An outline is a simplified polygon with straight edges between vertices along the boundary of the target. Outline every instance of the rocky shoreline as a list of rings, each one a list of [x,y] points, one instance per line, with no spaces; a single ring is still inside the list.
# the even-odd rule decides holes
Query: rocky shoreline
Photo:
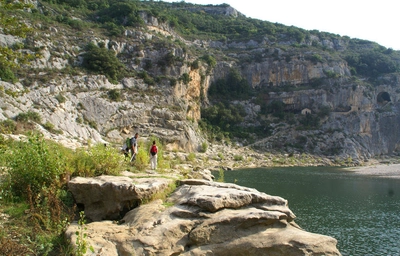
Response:
[[[232,184],[209,181],[202,179],[193,179],[179,180],[178,186],[166,200],[148,200],[176,181],[165,177],[137,177],[132,173],[124,173],[125,176],[102,176],[90,178],[76,177],[69,182],[69,188],[77,202],[85,207],[85,216],[94,221],[82,227],[76,221],[67,228],[66,235],[74,247],[79,233],[87,234],[85,241],[94,250],[85,255],[190,255],[341,255],[336,246],[338,241],[332,237],[308,232],[299,227],[294,221],[296,217],[288,207],[288,201],[278,196],[271,196],[253,189]],[[139,205],[124,215],[122,219],[116,218],[129,205]]]
[[[352,167],[346,168],[345,169],[351,172],[353,172],[360,175],[366,175],[380,177],[387,178],[400,179],[400,164],[398,163],[392,164],[388,163],[390,164],[378,164],[367,166]]]
[[[226,146],[218,144],[211,144],[205,152],[201,152],[193,153],[195,158],[189,160],[190,153],[178,152],[167,152],[166,155],[168,159],[179,159],[187,164],[191,168],[195,168],[215,170],[223,169],[224,170],[230,170],[246,168],[274,167],[277,166],[352,166],[355,164],[338,161],[326,157],[316,156],[304,153],[302,154],[299,153],[291,154],[272,152],[258,152],[249,147],[237,146]]]
[[[260,152],[255,150],[250,147],[245,147],[237,145],[233,145],[227,146],[219,144],[211,144],[204,153],[199,152],[195,154],[195,159],[191,161],[186,161],[190,167],[203,169],[218,170],[221,168],[224,170],[231,170],[247,168],[277,167],[316,166],[339,166],[343,167],[347,170],[361,174],[372,175],[380,175],[398,177],[400,173],[396,173],[396,166],[400,166],[400,158],[396,156],[386,156],[382,158],[372,158],[361,163],[352,161],[352,159],[342,160],[332,157],[315,155],[304,153],[295,153],[291,154],[275,152]],[[188,157],[188,153],[176,153],[170,152],[166,154],[171,158],[181,158],[184,162]]]

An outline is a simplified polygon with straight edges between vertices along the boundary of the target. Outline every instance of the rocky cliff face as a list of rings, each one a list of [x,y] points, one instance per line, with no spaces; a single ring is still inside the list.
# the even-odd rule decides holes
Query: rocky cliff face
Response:
[[[285,103],[285,111],[293,113],[300,118],[303,110],[307,109],[313,114],[328,106],[331,110],[330,114],[321,119],[321,125],[317,128],[302,130],[284,120],[270,123],[271,135],[265,138],[258,137],[253,146],[261,150],[295,153],[308,152],[312,154],[352,159],[358,163],[377,155],[392,154],[398,150],[399,138],[399,80],[397,75],[389,75],[375,80],[373,85],[369,81],[352,77],[348,63],[331,52],[342,52],[350,47],[349,38],[334,38],[312,35],[304,39],[299,46],[297,41],[280,33],[275,40],[268,36],[257,40],[226,40],[184,39],[169,25],[161,21],[144,10],[139,14],[146,25],[141,28],[125,30],[123,38],[113,39],[100,35],[93,29],[80,33],[67,28],[54,26],[48,27],[32,23],[33,27],[38,30],[35,37],[26,39],[33,48],[40,49],[40,56],[25,68],[26,77],[15,84],[0,81],[1,97],[0,120],[14,118],[20,113],[31,111],[39,113],[42,118],[42,124],[50,123],[58,133],[42,131],[49,137],[75,147],[90,141],[121,143],[125,137],[139,131],[145,138],[152,135],[162,138],[167,144],[169,149],[196,151],[205,139],[196,125],[201,116],[201,108],[210,104],[207,94],[209,87],[216,81],[227,76],[231,68],[236,68],[256,92],[263,92],[262,101],[250,100],[233,102],[244,106],[247,115],[242,125],[246,127],[259,125],[260,119],[272,120],[267,116],[263,117],[262,105],[277,101]],[[105,76],[88,74],[78,71],[72,74],[64,71],[81,65],[85,46],[89,41],[113,51],[130,71],[149,73],[155,82],[149,83],[146,78],[135,76],[127,77],[115,84],[110,83]],[[244,17],[230,6],[204,7],[201,11],[215,15],[227,15],[233,18]],[[0,34],[0,45],[11,46],[18,42],[24,42],[21,38]],[[216,56],[216,65],[212,66],[200,59],[205,53]],[[325,50],[307,49],[303,50],[303,46],[315,46]],[[118,92],[118,98],[110,98],[110,91]],[[300,140],[303,147],[294,147]],[[185,74],[190,78],[185,81]],[[199,65],[192,64],[197,60]]]

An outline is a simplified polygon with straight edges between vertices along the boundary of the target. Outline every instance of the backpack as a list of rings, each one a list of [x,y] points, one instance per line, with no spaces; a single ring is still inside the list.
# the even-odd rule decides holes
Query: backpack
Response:
[[[131,138],[128,137],[125,142],[126,146],[128,150],[131,149],[132,145],[131,142]]]
[[[150,152],[153,156],[157,153],[157,149],[156,145],[152,145]]]

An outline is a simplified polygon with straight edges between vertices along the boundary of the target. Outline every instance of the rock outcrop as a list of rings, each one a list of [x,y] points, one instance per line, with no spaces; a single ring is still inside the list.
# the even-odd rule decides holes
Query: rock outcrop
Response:
[[[174,180],[166,178],[140,178],[140,179],[123,176],[111,176],[104,175],[92,178],[74,177],[68,184],[68,189],[73,195],[76,203],[83,206],[87,218],[93,221],[98,221],[107,219],[112,220],[121,218],[121,214],[125,213],[129,210],[139,205],[146,200],[150,200],[152,196],[165,190],[169,185],[174,183]]]
[[[84,226],[86,230],[74,223],[67,229],[66,234],[74,245],[76,238],[76,231],[87,233],[87,243],[94,248],[94,253],[88,251],[87,255],[191,255],[341,255],[336,246],[337,241],[331,237],[307,232],[303,230],[294,222],[295,216],[288,207],[287,201],[281,197],[268,195],[253,189],[231,184],[192,179],[181,181],[181,184],[165,203],[159,200],[144,204],[128,212],[118,224],[111,221],[92,222]],[[103,185],[104,190],[108,189]]]

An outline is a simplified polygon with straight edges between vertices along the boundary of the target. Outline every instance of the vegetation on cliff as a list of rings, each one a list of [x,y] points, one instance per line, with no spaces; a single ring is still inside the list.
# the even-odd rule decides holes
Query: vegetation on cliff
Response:
[[[354,75],[372,76],[399,71],[399,53],[369,41],[350,38],[319,31],[308,31],[300,28],[248,18],[240,14],[234,15],[223,15],[227,5],[198,5],[182,2],[170,3],[149,1],[127,0],[123,1],[105,0],[88,1],[84,0],[73,1],[53,0],[38,1],[38,8],[31,8],[31,12],[23,12],[17,10],[34,6],[30,5],[13,5],[4,0],[1,3],[0,19],[3,25],[3,33],[23,37],[32,37],[40,21],[43,26],[66,26],[75,31],[82,32],[89,28],[94,29],[105,36],[122,37],[125,30],[131,28],[144,27],[143,12],[159,20],[158,22],[167,24],[176,32],[188,40],[197,39],[212,40],[224,42],[244,41],[253,40],[257,41],[268,40],[269,45],[284,49],[290,47],[294,48],[312,50],[312,55],[306,57],[318,62],[323,62],[337,55],[341,58],[345,59],[352,68]],[[23,44],[19,44],[19,48],[8,49],[7,47],[1,47],[3,51],[9,50],[9,56],[2,54],[2,65],[11,65],[12,60],[16,58],[10,55],[22,54],[21,49],[32,49],[28,40]],[[329,40],[334,41],[341,40],[348,46],[343,49],[334,51],[320,44],[318,40]],[[101,66],[91,67],[87,66],[90,70],[111,75],[108,77],[116,80],[120,77],[110,74],[107,69]],[[89,46],[88,58],[106,56],[110,53],[104,52],[90,53],[94,48]],[[110,56],[106,61],[112,63],[113,69],[120,69],[121,64]],[[32,24],[27,26],[25,20],[29,19]],[[14,66],[5,66],[15,72]],[[13,13],[15,17],[9,18],[8,13]],[[215,56],[222,57],[220,53],[214,52]],[[177,41],[167,43],[181,44]],[[5,77],[3,73],[2,77],[3,81]]]

